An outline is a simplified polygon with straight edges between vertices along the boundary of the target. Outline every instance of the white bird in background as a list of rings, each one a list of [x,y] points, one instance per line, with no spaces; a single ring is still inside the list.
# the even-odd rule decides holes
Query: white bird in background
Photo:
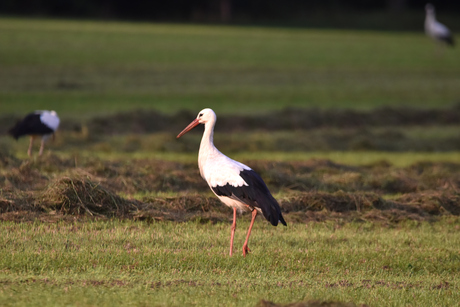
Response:
[[[17,122],[17,124],[8,131],[16,140],[22,136],[26,135],[30,135],[30,142],[28,150],[28,155],[31,156],[33,142],[36,137],[41,136],[41,145],[39,153],[39,156],[41,156],[43,152],[45,142],[52,136],[54,139],[54,134],[58,128],[60,120],[55,111],[36,111],[29,114],[23,119]]]
[[[452,34],[450,30],[444,25],[436,20],[435,12],[435,8],[432,4],[428,3],[425,7],[426,12],[425,25],[425,31],[427,35],[437,41],[443,42],[449,45],[454,46],[454,42]]]
[[[243,247],[243,257],[249,252],[248,243],[249,237],[256,217],[258,212],[263,214],[264,216],[272,225],[277,226],[280,221],[285,226],[287,225],[281,213],[280,207],[278,203],[271,194],[266,185],[259,175],[247,166],[239,162],[233,160],[221,153],[213,144],[213,136],[214,128],[217,118],[213,110],[206,108],[199,112],[197,118],[190,123],[177,137],[177,139],[200,124],[204,124],[205,126],[200,146],[198,161],[201,176],[205,179],[214,194],[226,205],[233,208],[233,221],[231,230],[230,249],[230,256],[232,256],[233,250],[233,242],[236,225],[236,218],[237,210],[242,211],[252,211],[252,218]]]

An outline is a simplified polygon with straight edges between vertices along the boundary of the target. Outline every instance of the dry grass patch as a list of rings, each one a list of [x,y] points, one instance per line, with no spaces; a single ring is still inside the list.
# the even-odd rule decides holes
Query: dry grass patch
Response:
[[[59,218],[76,217],[105,218],[110,217],[131,218],[139,220],[162,220],[181,221],[198,220],[202,222],[228,221],[232,212],[210,193],[205,181],[200,176],[195,162],[182,163],[152,159],[106,160],[92,157],[86,158],[82,157],[64,158],[51,154],[39,158],[22,161],[8,158],[8,154],[2,154],[2,159],[10,162],[1,167],[0,178],[5,184],[0,190],[0,212],[2,219],[21,220],[17,212],[27,221],[37,217],[55,220]],[[439,216],[460,214],[459,201],[460,179],[459,175],[460,163],[420,162],[408,167],[397,168],[384,161],[365,166],[352,166],[339,164],[326,159],[312,159],[298,162],[247,161],[266,181],[272,192],[276,193],[288,221],[295,222],[334,220],[353,221],[359,220],[372,221],[397,222],[404,220],[431,220]]]
[[[132,210],[136,210],[135,202],[121,198],[111,191],[110,191],[99,183],[94,182],[88,177],[64,177],[58,179],[49,186],[38,200],[37,205],[45,211],[54,210],[58,210],[62,213],[67,214],[78,215],[86,213],[92,215],[117,216],[122,217],[126,215]]]

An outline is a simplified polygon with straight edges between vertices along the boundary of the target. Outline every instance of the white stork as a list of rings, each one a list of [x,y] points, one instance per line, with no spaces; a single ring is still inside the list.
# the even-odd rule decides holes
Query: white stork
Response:
[[[39,152],[39,156],[41,156],[43,152],[45,142],[52,136],[54,139],[54,134],[58,128],[60,121],[59,117],[55,111],[45,111],[36,111],[25,116],[25,118],[17,122],[17,124],[8,131],[16,140],[20,137],[26,135],[30,135],[30,142],[28,150],[28,155],[31,156],[32,152],[33,141],[37,136],[41,136],[41,146]]]
[[[242,211],[252,211],[252,218],[243,247],[243,257],[249,252],[248,243],[249,237],[256,217],[258,212],[262,213],[264,216],[272,225],[277,226],[279,222],[286,226],[287,225],[281,213],[280,207],[278,203],[271,194],[261,177],[249,167],[239,162],[233,160],[221,153],[213,144],[213,139],[214,127],[217,119],[216,115],[212,109],[206,108],[199,112],[197,118],[190,123],[177,137],[177,139],[201,123],[205,125],[199,151],[198,161],[201,177],[205,179],[214,194],[226,205],[233,208],[233,221],[231,229],[230,250],[230,256],[232,256],[233,250],[233,242],[236,225],[236,218],[237,210]]]
[[[450,30],[444,25],[436,20],[435,12],[435,8],[432,4],[428,3],[425,7],[426,12],[425,25],[425,31],[427,35],[437,41],[443,42],[452,46],[454,46],[454,42],[452,34]]]

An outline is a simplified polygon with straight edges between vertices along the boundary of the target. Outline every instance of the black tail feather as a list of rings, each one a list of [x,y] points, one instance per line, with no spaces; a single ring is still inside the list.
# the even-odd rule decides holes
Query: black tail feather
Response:
[[[9,129],[8,132],[11,135],[16,139],[20,138],[21,136],[28,135],[39,135],[50,134],[55,131],[41,122],[41,113],[30,113],[23,119],[18,121],[15,126]]]
[[[20,125],[20,121],[18,121],[16,125],[8,130],[7,133],[11,135],[11,136],[17,140],[19,140],[17,139],[21,136],[20,132],[20,129],[18,129]]]
[[[239,186],[236,187],[227,183],[227,185],[211,187],[214,192],[219,196],[225,196],[231,198],[237,199],[245,204],[254,208],[260,208],[264,216],[272,225],[277,226],[279,222],[286,226],[287,225],[281,213],[280,207],[277,201],[271,194],[264,182],[258,174],[252,170],[242,170],[239,175],[243,178],[247,185]]]
[[[264,216],[273,226],[277,226],[280,221],[284,226],[288,226],[287,225],[281,213],[281,210],[279,205],[275,198],[272,196],[266,185],[259,175],[252,170],[245,170],[240,173],[240,175],[252,188],[247,187],[247,195],[244,200],[247,201],[247,197],[248,199],[253,202],[252,206],[258,207],[261,209]]]
[[[455,46],[455,44],[454,39],[452,35],[448,35],[450,36],[445,36],[440,39],[445,42],[449,45],[453,47]]]
[[[268,197],[264,197],[264,201],[257,202],[262,210],[264,216],[273,226],[277,226],[280,221],[284,226],[288,226],[287,225],[282,215],[280,207],[278,203],[270,193]]]

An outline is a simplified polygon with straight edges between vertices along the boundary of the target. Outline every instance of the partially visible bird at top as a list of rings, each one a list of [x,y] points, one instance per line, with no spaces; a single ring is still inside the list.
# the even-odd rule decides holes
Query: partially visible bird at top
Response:
[[[241,163],[231,159],[223,154],[214,146],[213,139],[214,128],[217,119],[216,115],[212,109],[206,108],[199,112],[197,118],[190,123],[177,137],[177,139],[200,124],[204,124],[204,131],[199,150],[198,162],[201,176],[206,180],[211,190],[224,204],[233,209],[233,221],[231,229],[230,248],[229,256],[233,255],[233,244],[236,225],[236,220],[237,210],[242,211],[252,211],[252,218],[243,247],[243,256],[246,256],[249,251],[248,242],[255,219],[258,213],[262,213],[265,218],[275,227],[280,223],[286,226],[287,225],[282,215],[280,206],[268,189],[261,177],[249,167]]]
[[[436,20],[435,9],[432,4],[428,3],[425,7],[426,12],[425,25],[425,31],[427,35],[436,41],[445,43],[453,47],[454,45],[454,41],[453,36],[450,30],[444,25]]]
[[[34,112],[27,115],[21,120],[17,122],[15,126],[9,129],[8,133],[13,136],[16,140],[21,137],[25,135],[30,135],[30,142],[28,150],[28,155],[31,156],[32,152],[33,143],[34,139],[41,136],[41,144],[39,152],[39,156],[43,155],[44,146],[45,142],[52,136],[54,140],[55,133],[58,128],[60,123],[60,119],[55,111],[40,110]]]

